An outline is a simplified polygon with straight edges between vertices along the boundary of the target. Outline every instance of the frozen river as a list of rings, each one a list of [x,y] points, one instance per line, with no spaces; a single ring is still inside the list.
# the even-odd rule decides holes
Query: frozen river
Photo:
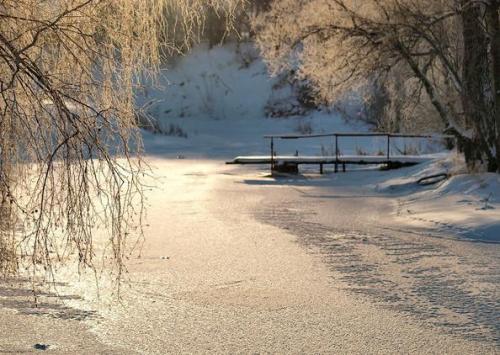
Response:
[[[394,212],[398,207],[398,200],[357,187],[349,187],[347,173],[337,183],[325,182],[327,178],[276,180],[265,177],[263,171],[224,166],[220,161],[156,160],[150,161],[155,170],[154,188],[147,192],[149,208],[145,242],[140,258],[131,258],[129,266],[130,285],[125,285],[122,304],[109,307],[97,301],[75,300],[70,308],[59,311],[83,316],[66,319],[25,314],[23,319],[31,325],[40,317],[40,342],[54,344],[54,351],[79,351],[91,353],[98,350],[121,353],[402,353],[494,353],[499,351],[499,292],[500,248],[499,244],[461,241],[394,223]],[[0,349],[8,344],[18,350],[27,349],[34,340],[13,339],[16,333],[12,330],[11,339],[0,340]],[[52,332],[50,322],[61,325],[63,321],[73,333],[62,337]],[[16,309],[16,304],[4,304],[0,316],[9,321],[8,309]],[[78,336],[90,339],[85,342],[73,340]],[[84,280],[77,287],[87,287]]]

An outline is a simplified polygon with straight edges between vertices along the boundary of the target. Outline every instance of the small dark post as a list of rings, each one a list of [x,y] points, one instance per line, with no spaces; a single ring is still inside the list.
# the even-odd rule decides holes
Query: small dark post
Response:
[[[335,134],[335,167],[335,173],[339,172],[338,171],[339,154],[338,143],[338,136],[339,135]]]
[[[388,134],[387,137],[387,160],[389,163],[390,157],[390,134]]]
[[[323,172],[323,164],[320,164],[320,174],[323,174],[324,170]]]
[[[270,147],[271,153],[271,172],[273,171],[274,167],[274,139],[275,138],[271,137]]]
[[[343,166],[343,171],[345,174],[346,170],[346,164],[344,161]]]
[[[335,134],[335,151],[336,161],[338,161],[339,154],[338,147],[338,136],[339,135]]]

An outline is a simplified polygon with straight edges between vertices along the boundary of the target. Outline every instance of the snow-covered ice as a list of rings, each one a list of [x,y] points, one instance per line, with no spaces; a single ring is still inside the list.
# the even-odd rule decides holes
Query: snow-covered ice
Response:
[[[293,104],[294,99],[290,87],[268,76],[264,63],[248,48],[229,45],[211,49],[200,47],[187,57],[181,58],[159,77],[163,88],[148,87],[138,94],[137,102],[173,137],[143,131],[147,162],[153,167],[145,197],[149,208],[141,257],[129,259],[129,285],[119,306],[99,306],[88,296],[96,285],[93,276],[70,284],[67,292],[84,293],[84,299],[70,300],[76,309],[98,309],[102,318],[86,319],[100,341],[122,350],[149,353],[257,353],[424,353],[494,353],[498,348],[498,272],[500,232],[500,176],[463,174],[463,165],[453,152],[440,151],[438,142],[393,139],[390,153],[424,161],[417,166],[384,172],[374,167],[350,169],[345,173],[319,175],[317,167],[301,168],[302,175],[270,178],[267,165],[245,167],[224,165],[236,156],[269,156],[269,141],[262,137],[267,134],[353,132],[369,129],[360,123],[347,123],[329,110],[310,111],[307,115],[268,119],[265,114],[269,105]],[[332,138],[274,141],[278,156],[335,156]],[[385,138],[361,138],[340,140],[341,155],[374,156],[385,154]],[[421,186],[416,183],[422,177],[444,172],[452,178],[435,185]],[[410,157],[416,151],[426,157]]]
[[[393,140],[392,153],[416,151],[427,154],[422,164],[398,170],[381,171],[375,167],[350,169],[345,173],[319,175],[317,167],[301,168],[301,175],[271,178],[267,166],[228,166],[223,163],[240,155],[268,156],[270,143],[262,137],[266,134],[285,134],[312,128],[315,133],[366,131],[365,125],[349,124],[327,110],[281,119],[264,117],[270,97],[276,102],[292,100],[289,91],[267,75],[264,64],[257,58],[243,63],[234,46],[209,49],[201,47],[169,69],[159,80],[167,90],[148,88],[138,95],[138,101],[168,132],[170,125],[181,128],[184,138],[143,132],[146,159],[153,169],[146,178],[148,215],[145,227],[145,240],[140,257],[133,255],[129,260],[126,290],[119,305],[107,303],[115,291],[101,278],[100,301],[95,301],[95,274],[60,274],[60,294],[81,294],[82,298],[68,297],[64,309],[54,302],[52,295],[43,295],[43,309],[34,310],[25,299],[26,291],[0,286],[0,318],[13,325],[9,308],[25,313],[43,311],[58,320],[43,319],[44,341],[61,344],[60,351],[76,349],[71,336],[50,338],[50,328],[62,318],[80,339],[90,339],[78,349],[89,352],[108,343],[111,352],[172,353],[253,353],[258,352],[285,353],[495,353],[498,349],[498,280],[500,229],[500,176],[493,174],[464,175],[463,164],[454,152],[437,152],[438,143],[422,140]],[[295,141],[275,141],[278,155],[333,156],[332,138]],[[355,140],[341,139],[342,155],[376,155],[385,150],[385,139],[362,139]],[[417,179],[438,173],[450,174],[451,178],[435,185],[420,186]],[[82,315],[86,327],[75,327],[74,315]],[[14,342],[23,331],[14,329],[10,338],[0,340]],[[88,326],[95,335],[84,337]]]

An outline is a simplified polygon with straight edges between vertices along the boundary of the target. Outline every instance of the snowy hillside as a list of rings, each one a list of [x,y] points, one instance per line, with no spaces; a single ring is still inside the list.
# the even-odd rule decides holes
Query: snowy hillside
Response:
[[[145,88],[138,96],[137,103],[149,115],[158,122],[159,128],[170,136],[146,134],[146,147],[149,153],[160,152],[164,154],[230,158],[235,155],[264,153],[269,150],[262,136],[266,134],[300,132],[300,133],[368,130],[364,127],[346,124],[338,115],[324,111],[311,111],[301,107],[294,92],[294,83],[285,77],[270,77],[265,64],[258,56],[255,49],[249,45],[226,45],[209,49],[205,46],[198,47],[185,57],[178,58],[176,62],[161,73],[159,88]],[[307,142],[307,147],[283,144],[282,148],[286,150],[305,149],[312,153],[319,154],[322,145],[331,144],[331,142]],[[277,112],[287,117],[281,118],[266,117]]]

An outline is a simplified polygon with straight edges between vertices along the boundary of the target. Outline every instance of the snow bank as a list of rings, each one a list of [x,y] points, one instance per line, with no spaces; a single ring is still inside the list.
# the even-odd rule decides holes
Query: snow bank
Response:
[[[464,174],[463,161],[457,158],[456,154],[452,153],[446,157],[418,167],[408,175],[393,176],[376,186],[380,191],[397,195],[398,199],[397,217],[403,221],[417,227],[431,228],[465,238],[493,242],[500,242],[500,174]],[[452,174],[451,178],[434,186],[424,187],[419,186],[415,183],[419,178],[440,173]]]

